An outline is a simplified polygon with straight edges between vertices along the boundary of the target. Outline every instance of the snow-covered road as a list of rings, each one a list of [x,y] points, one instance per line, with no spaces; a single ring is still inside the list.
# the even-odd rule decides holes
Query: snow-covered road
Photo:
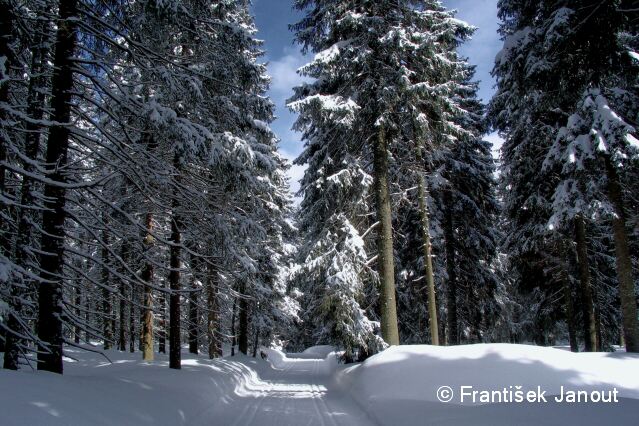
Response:
[[[322,359],[310,359],[279,357],[273,352],[270,367],[260,368],[253,377],[237,389],[232,397],[218,402],[194,421],[196,425],[212,425],[247,426],[251,425],[268,426],[304,425],[311,426],[346,426],[371,425],[375,424],[351,397],[332,383],[334,364],[329,357]]]
[[[139,353],[108,351],[110,362],[98,354],[68,347],[64,376],[24,368],[19,372],[0,370],[0,425],[5,426],[111,426],[116,425],[157,426],[311,426],[363,425],[396,426],[563,426],[567,425],[598,426],[605,424],[636,426],[639,409],[639,355],[622,353],[574,353],[559,349],[507,344],[480,344],[449,347],[436,347],[424,345],[392,347],[361,364],[339,365],[331,347],[313,347],[300,354],[288,354],[266,349],[268,360],[241,355],[210,360],[207,356],[189,354],[185,347],[181,371],[168,369],[168,356],[160,353],[153,362],[142,362]],[[461,403],[458,393],[462,385],[489,391],[507,389],[513,385],[529,391],[541,387],[547,393],[548,403]],[[588,392],[618,390],[618,403],[560,403],[551,401],[551,396],[560,394],[561,387]],[[437,389],[445,384],[456,391],[457,399],[445,404],[437,399]]]

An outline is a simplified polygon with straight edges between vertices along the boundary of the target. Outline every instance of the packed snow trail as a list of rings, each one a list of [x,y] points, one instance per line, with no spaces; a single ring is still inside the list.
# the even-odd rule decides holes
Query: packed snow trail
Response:
[[[312,358],[301,358],[287,357],[278,352],[268,350],[269,366],[260,362],[252,363],[251,367],[255,368],[255,374],[239,386],[235,391],[233,396],[214,405],[194,420],[193,425],[268,426],[304,425],[309,426],[345,426],[372,425],[376,424],[347,393],[332,384],[332,380],[336,363],[333,353],[322,359]]]
[[[285,354],[267,349],[268,360],[241,355],[210,360],[207,356],[190,354],[184,347],[181,371],[169,369],[167,355],[158,353],[154,362],[142,362],[139,353],[106,351],[112,363],[99,354],[72,347],[66,347],[65,375],[60,375],[24,368],[20,371],[0,370],[0,425],[5,426],[111,426],[115,425],[158,426],[196,425],[217,426],[335,426],[339,425],[420,426],[563,426],[567,425],[594,426],[609,424],[636,426],[639,409],[639,355],[622,352],[608,353],[574,353],[560,349],[508,344],[480,344],[443,347],[423,345],[391,347],[359,364],[339,365],[331,347],[313,347],[300,354]],[[458,400],[461,385],[492,392],[515,384],[527,390],[542,388],[547,391],[548,403],[500,403],[478,404]],[[559,394],[561,387],[587,392],[619,390],[619,403],[556,403],[550,397]],[[439,401],[437,391],[443,385],[453,387],[457,399],[446,403]]]

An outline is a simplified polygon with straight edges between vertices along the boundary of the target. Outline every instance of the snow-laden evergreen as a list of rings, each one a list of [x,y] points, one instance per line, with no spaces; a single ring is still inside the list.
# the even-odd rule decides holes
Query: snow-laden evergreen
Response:
[[[33,216],[24,222],[22,214],[6,216],[13,227],[28,230],[32,236],[9,237],[8,244],[17,244],[17,255],[6,256],[40,285],[29,289],[14,279],[12,288],[1,286],[11,312],[8,319],[10,355],[12,369],[21,339],[30,351],[38,341],[42,362],[37,367],[62,372],[62,343],[103,337],[105,350],[117,343],[119,349],[133,349],[139,336],[145,359],[152,360],[155,340],[163,352],[168,335],[171,366],[178,369],[182,330],[188,330],[193,352],[203,343],[200,330],[205,330],[211,356],[217,356],[232,319],[230,306],[238,299],[243,308],[233,320],[246,319],[238,331],[244,342],[268,344],[286,329],[286,322],[295,315],[295,304],[287,298],[285,241],[290,237],[288,188],[284,173],[287,166],[277,151],[277,139],[268,126],[273,119],[273,106],[265,94],[270,82],[260,61],[261,46],[246,2],[163,1],[91,3],[80,1],[52,5],[53,15],[39,1],[27,10],[8,2],[12,16],[19,12],[50,30],[57,26],[57,47],[50,61],[55,65],[50,94],[37,66],[44,58],[36,41],[22,34],[24,58],[32,58],[31,73],[23,74],[51,104],[52,121],[39,120],[34,109],[19,113],[27,125],[37,123],[38,127],[27,132],[44,137],[47,163],[25,144],[16,145],[9,166],[16,182],[32,179],[48,196],[31,196],[26,206],[43,199],[48,204],[41,220],[39,210],[25,210]],[[31,330],[25,319],[37,315],[39,337],[21,330]],[[18,96],[24,85],[3,85],[11,96]],[[31,247],[37,247],[38,265],[32,266]],[[11,137],[22,137],[23,129],[12,129]],[[17,294],[20,288],[30,292],[28,299]],[[36,287],[39,294],[37,306],[33,295]]]
[[[276,107],[269,97],[271,80],[249,0],[0,0],[0,349],[4,370],[0,382],[2,424],[114,422],[277,424],[416,424],[428,416],[447,423],[510,424],[518,422],[599,424],[607,419],[633,425],[639,396],[632,353],[639,351],[637,272],[639,261],[639,8],[636,0],[498,0],[502,48],[495,59],[496,94],[487,106],[480,101],[475,66],[459,52],[476,31],[438,0],[291,0],[301,19],[289,27],[307,61],[298,71],[301,81],[286,104],[297,117],[293,130],[302,135],[295,166],[305,170],[296,208],[289,193],[288,165],[273,126]],[[619,393],[622,401],[543,405],[506,401],[512,387],[551,392]],[[449,386],[473,385],[510,404],[471,404],[452,388],[453,404],[442,403]],[[496,129],[505,140],[499,160],[494,160],[489,132]],[[287,70],[273,67],[280,74],[273,92],[278,95]]]
[[[481,138],[485,130],[483,122],[483,107],[476,98],[477,86],[468,81],[467,85],[459,95],[461,105],[465,111],[458,119],[459,125],[470,133],[462,137],[442,153],[442,164],[438,167],[444,181],[435,191],[437,210],[441,210],[441,223],[443,234],[442,257],[446,263],[446,301],[448,330],[447,335],[450,344],[462,341],[484,341],[493,339],[492,330],[494,323],[502,314],[503,307],[496,299],[498,277],[496,256],[501,233],[496,225],[499,212],[494,176],[495,167],[492,155],[492,145]]]
[[[293,27],[303,48],[315,52],[314,59],[300,69],[300,73],[315,80],[297,88],[288,106],[301,114],[295,127],[302,132],[307,146],[296,162],[309,165],[303,180],[300,227],[304,240],[301,275],[305,296],[302,308],[309,307],[308,319],[313,318],[334,275],[322,266],[323,277],[307,273],[320,265],[344,265],[338,247],[358,253],[348,245],[350,232],[364,238],[364,249],[370,254],[353,256],[347,269],[368,275],[368,266],[375,267],[380,284],[379,307],[369,302],[368,315],[372,319],[381,311],[382,337],[393,345],[392,324],[384,325],[394,310],[393,264],[398,261],[422,267],[409,271],[403,265],[399,271],[401,321],[405,326],[403,339],[420,341],[430,323],[437,336],[437,301],[432,270],[424,260],[432,256],[421,247],[430,247],[426,180],[436,182],[440,170],[433,169],[437,150],[450,159],[449,179],[459,193],[451,208],[462,212],[463,196],[472,204],[482,199],[468,214],[484,221],[477,236],[459,230],[460,258],[465,250],[476,249],[471,266],[460,273],[464,290],[458,294],[465,310],[481,309],[471,295],[485,291],[481,298],[489,300],[494,281],[491,260],[494,256],[496,236],[490,222],[497,212],[492,186],[492,163],[487,145],[478,142],[481,135],[481,109],[473,99],[476,88],[471,82],[472,70],[456,52],[457,45],[472,33],[472,27],[454,18],[454,14],[435,1],[361,5],[347,1],[334,3],[301,1],[296,5],[309,14]],[[330,342],[350,348],[359,332],[349,339],[318,327],[312,324],[302,333],[307,343],[312,336],[322,336],[320,343]],[[351,290],[341,290],[350,301],[341,305],[361,309],[362,279],[351,279]],[[392,213],[395,229],[401,229],[392,259],[388,258],[389,209]],[[466,279],[479,273],[482,278],[476,287]],[[408,244],[403,235],[414,232],[415,244]],[[370,329],[367,317],[362,316],[361,330]],[[344,313],[336,310],[328,312],[335,318],[344,317]],[[466,162],[469,170],[453,165],[458,156],[460,164]],[[475,183],[482,191],[469,194]],[[434,307],[427,317],[424,312],[429,304]],[[377,248],[369,243],[377,235]],[[465,319],[479,313],[463,313]],[[412,290],[427,286],[431,291]],[[376,291],[364,290],[364,294],[374,295]],[[468,178],[468,190],[462,187]],[[463,158],[463,151],[472,158]]]
[[[619,2],[584,1],[573,3],[557,1],[533,2],[500,1],[504,47],[496,59],[494,74],[498,79],[498,90],[491,103],[490,114],[493,122],[506,139],[502,153],[502,185],[509,230],[504,250],[511,255],[510,264],[519,275],[520,289],[531,296],[538,310],[536,328],[547,327],[563,316],[566,322],[573,350],[577,350],[577,336],[582,329],[586,350],[592,350],[611,343],[598,341],[602,326],[600,311],[613,312],[618,308],[600,305],[602,292],[615,297],[600,279],[593,281],[592,261],[595,242],[605,236],[591,233],[608,230],[614,234],[618,281],[620,286],[621,310],[630,309],[624,317],[636,317],[630,302],[633,293],[624,198],[628,192],[624,189],[619,176],[632,168],[633,156],[626,151],[633,141],[623,135],[633,132],[622,124],[636,115],[636,65],[632,61],[633,43],[632,8]],[[625,320],[624,333],[636,336],[637,321],[632,325]],[[578,297],[573,302],[573,280],[578,286]],[[594,252],[594,258],[609,256],[608,252]],[[563,287],[563,295],[559,300],[552,295]],[[621,157],[628,158],[628,166],[622,167]],[[605,212],[615,212],[612,219]]]

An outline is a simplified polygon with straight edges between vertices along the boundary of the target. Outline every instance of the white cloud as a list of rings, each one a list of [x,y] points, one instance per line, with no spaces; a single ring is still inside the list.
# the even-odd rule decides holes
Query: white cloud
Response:
[[[307,167],[292,164],[294,160],[302,150],[301,135],[291,129],[296,117],[287,111],[285,105],[286,100],[293,95],[293,88],[311,80],[296,73],[298,69],[310,60],[295,48],[284,48],[284,55],[277,59],[269,62],[268,71],[271,78],[271,84],[269,94],[277,109],[277,119],[273,126],[276,130],[281,140],[280,147],[280,152],[292,165],[287,172],[290,181],[291,193],[296,194],[300,187],[299,183]],[[299,205],[301,199],[295,196],[294,201],[295,205]]]
[[[295,194],[299,191],[300,187],[300,181],[304,175],[308,165],[298,165],[292,164],[297,155],[294,154],[284,149],[280,149],[281,155],[288,160],[291,165],[287,172],[290,182],[291,193]],[[299,197],[294,197],[294,203],[297,207],[301,200]]]
[[[445,6],[458,10],[457,17],[478,28],[472,39],[461,46],[460,52],[469,58],[471,63],[477,66],[476,79],[480,80],[480,96],[484,101],[488,101],[494,92],[494,80],[490,74],[494,64],[494,60],[496,55],[502,47],[502,42],[498,33],[499,21],[497,14],[497,0],[445,0]]]
[[[493,156],[495,159],[499,159],[501,147],[503,146],[504,140],[497,132],[493,132],[483,138],[485,140],[491,143],[492,145],[492,150]]]
[[[293,92],[292,88],[310,80],[297,74],[297,69],[309,61],[300,51],[291,48],[287,48],[284,55],[278,59],[273,61],[268,64],[268,71],[272,79],[271,84],[271,92],[274,97],[283,101],[291,96]]]

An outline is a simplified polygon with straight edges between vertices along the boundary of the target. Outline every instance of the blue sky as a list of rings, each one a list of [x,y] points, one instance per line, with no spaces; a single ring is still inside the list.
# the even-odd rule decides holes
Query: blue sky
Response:
[[[277,118],[271,127],[281,139],[280,150],[285,157],[292,160],[302,151],[302,145],[299,135],[290,129],[296,117],[285,108],[285,101],[292,95],[292,88],[304,80],[296,74],[296,70],[307,61],[293,42],[294,34],[288,30],[288,25],[297,22],[302,15],[292,9],[293,0],[253,0],[253,12],[259,32],[258,37],[265,41],[266,60],[269,64],[269,72],[272,78],[270,95],[276,106]],[[502,46],[498,35],[497,0],[443,0],[445,6],[458,11],[457,17],[479,28],[471,41],[466,43],[460,50],[463,55],[468,57],[471,63],[477,66],[476,79],[480,81],[480,95],[484,101],[489,100],[493,92],[494,81],[490,75],[494,58]],[[291,179],[291,188],[295,193],[299,187],[297,180],[303,175],[303,167],[293,166],[289,172]],[[501,142],[495,134],[486,137],[498,146]]]

